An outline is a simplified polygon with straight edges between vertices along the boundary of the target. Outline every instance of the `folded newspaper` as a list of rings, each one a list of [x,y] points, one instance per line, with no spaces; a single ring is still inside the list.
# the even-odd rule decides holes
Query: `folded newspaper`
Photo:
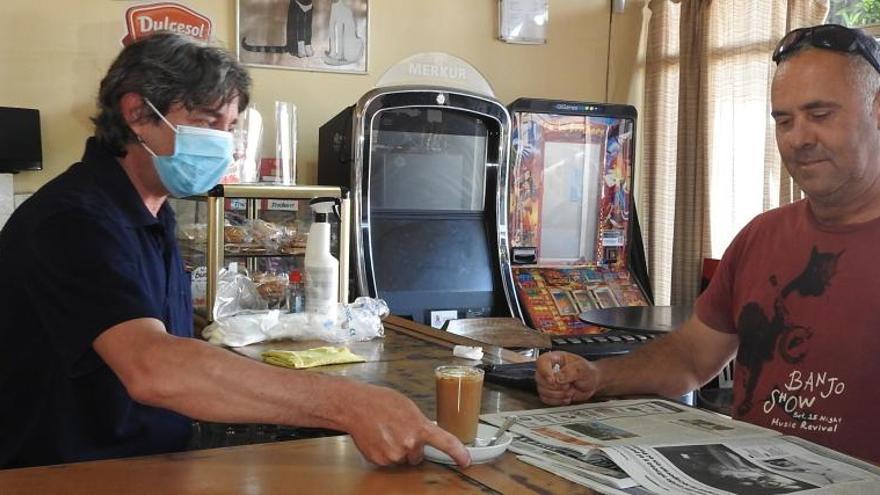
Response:
[[[636,495],[661,494],[665,495],[780,494],[800,493],[819,494],[880,494],[880,468],[807,441],[706,411],[659,399],[618,400],[561,407],[481,415],[481,420],[499,426],[508,415],[516,414],[519,422],[511,429],[519,435],[510,447],[520,460],[601,493]]]

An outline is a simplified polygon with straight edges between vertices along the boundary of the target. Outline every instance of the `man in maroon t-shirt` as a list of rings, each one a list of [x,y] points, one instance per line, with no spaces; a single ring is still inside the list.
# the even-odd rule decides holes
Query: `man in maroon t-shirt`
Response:
[[[598,395],[659,394],[675,398],[702,385],[716,375],[728,361],[736,355],[733,417],[807,439],[879,464],[880,446],[876,435],[880,404],[872,390],[880,373],[880,261],[880,241],[880,46],[866,34],[835,25],[825,25],[791,31],[780,43],[772,58],[779,65],[773,81],[771,96],[777,143],[784,165],[808,198],[759,215],[739,233],[727,250],[707,291],[698,299],[691,319],[675,332],[626,356],[591,363],[570,353],[549,353],[539,357],[536,378],[541,399],[550,404],[565,404]]]

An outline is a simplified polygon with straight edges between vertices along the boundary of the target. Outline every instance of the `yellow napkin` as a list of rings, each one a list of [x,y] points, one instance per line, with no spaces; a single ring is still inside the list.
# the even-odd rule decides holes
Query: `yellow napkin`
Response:
[[[349,363],[364,362],[365,359],[351,352],[348,348],[342,347],[330,347],[328,346],[298,351],[272,350],[266,351],[261,354],[264,362],[274,365],[291,368],[306,368],[334,364],[342,364]]]

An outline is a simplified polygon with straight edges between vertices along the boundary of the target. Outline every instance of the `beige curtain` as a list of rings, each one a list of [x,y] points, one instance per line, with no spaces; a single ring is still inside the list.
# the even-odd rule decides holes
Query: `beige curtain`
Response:
[[[677,125],[680,63],[679,65],[679,7],[668,0],[652,0],[649,4],[651,16],[648,26],[646,61],[645,102],[642,113],[644,143],[642,165],[637,173],[641,224],[646,248],[646,255],[656,304],[666,304],[670,302],[672,260],[671,255],[673,247],[676,185],[674,172],[678,145],[677,134]]]
[[[646,59],[645,131],[644,160],[639,182],[648,260],[657,304],[682,304],[694,301],[699,288],[701,264],[704,258],[719,257],[737,231],[759,212],[801,197],[780,165],[769,108],[769,89],[774,67],[769,57],[778,40],[792,27],[821,23],[828,11],[828,0],[651,0]]]

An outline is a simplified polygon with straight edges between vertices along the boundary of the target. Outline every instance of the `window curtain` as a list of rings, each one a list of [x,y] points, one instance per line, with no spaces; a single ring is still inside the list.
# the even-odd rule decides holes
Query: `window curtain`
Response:
[[[777,41],[791,28],[822,23],[828,11],[828,0],[651,0],[647,42],[644,123],[644,151],[639,183],[648,261],[657,304],[690,304],[698,294],[702,259],[720,256],[737,232],[752,218],[763,211],[800,198],[800,194],[781,165],[775,143],[773,123],[770,117],[770,85],[775,67],[770,58]]]

